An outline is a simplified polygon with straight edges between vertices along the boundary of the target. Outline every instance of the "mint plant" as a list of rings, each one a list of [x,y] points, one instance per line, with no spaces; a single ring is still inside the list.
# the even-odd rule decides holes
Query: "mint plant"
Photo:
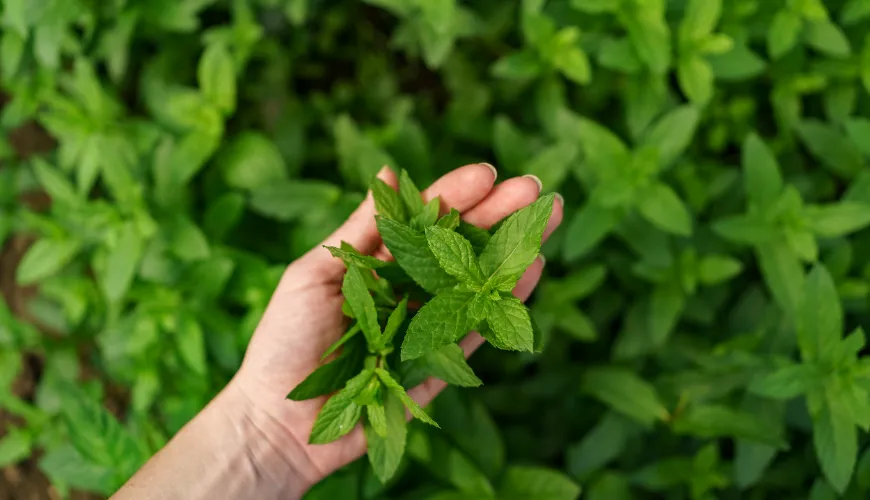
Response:
[[[324,353],[324,359],[338,352],[335,358],[314,371],[287,396],[294,400],[305,400],[334,392],[320,410],[310,436],[310,444],[325,444],[343,437],[362,420],[367,442],[369,460],[377,477],[384,483],[392,477],[404,454],[407,432],[404,409],[423,422],[438,427],[437,423],[405,391],[423,376],[434,376],[454,385],[472,387],[481,385],[457,344],[469,331],[478,330],[495,348],[531,352],[542,343],[526,306],[510,292],[539,254],[543,235],[553,208],[554,195],[546,195],[500,222],[493,232],[464,223],[454,208],[442,216],[439,197],[424,204],[421,193],[405,170],[400,171],[398,192],[377,178],[371,186],[377,212],[377,222],[383,241],[398,265],[361,254],[344,242],[341,248],[325,247],[336,257],[342,259],[348,269],[342,282],[343,310],[350,320],[347,333]],[[416,310],[409,310],[410,296],[423,305]],[[462,233],[471,235],[479,244],[477,249]],[[397,277],[395,285],[378,273]],[[398,355],[395,345],[402,345]]]

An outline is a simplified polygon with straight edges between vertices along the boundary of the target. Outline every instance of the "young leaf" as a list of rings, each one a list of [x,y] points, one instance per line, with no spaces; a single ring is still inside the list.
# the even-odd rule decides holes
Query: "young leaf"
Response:
[[[420,309],[410,323],[402,348],[402,360],[413,359],[452,343],[456,342],[477,326],[483,318],[480,313],[480,307],[475,303],[481,300],[475,293],[457,290],[451,290],[437,295]]]
[[[455,208],[451,208],[451,210],[437,221],[437,226],[448,230],[455,230],[459,227],[460,223],[460,214]]]
[[[309,444],[325,444],[337,440],[352,430],[362,415],[362,407],[355,403],[354,399],[366,388],[374,376],[374,371],[367,369],[347,381],[343,389],[330,398],[321,409],[314,424],[309,440]]]
[[[462,348],[455,344],[451,344],[429,353],[416,360],[419,369],[427,375],[440,379],[449,384],[464,387],[476,387],[482,385],[482,381],[476,376],[466,360]]]
[[[375,371],[378,377],[389,390],[393,394],[399,398],[404,406],[409,410],[414,417],[432,426],[439,427],[437,423],[407,394],[405,390],[387,371],[382,368],[376,368]]]
[[[534,348],[534,333],[527,308],[518,298],[511,296],[505,296],[497,300],[489,300],[486,320],[489,330],[485,336],[492,345],[500,349],[533,352]]]
[[[436,197],[426,204],[421,212],[417,215],[411,218],[409,223],[410,227],[416,231],[423,232],[426,228],[436,224],[440,211],[440,198]]]
[[[236,104],[236,78],[234,64],[232,56],[223,43],[213,43],[208,45],[200,60],[197,72],[198,82],[204,96],[226,115],[230,115],[234,112]]]
[[[412,218],[422,213],[424,206],[421,193],[415,184],[411,179],[406,170],[402,169],[400,173],[399,178],[399,194],[403,202],[407,212]]]
[[[788,8],[781,8],[775,15],[767,33],[767,46],[769,55],[773,59],[778,59],[790,51],[797,43],[803,26],[803,22],[800,15]]]
[[[106,261],[105,268],[101,274],[101,284],[104,293],[109,302],[115,303],[124,297],[132,282],[138,268],[143,248],[143,241],[133,223],[127,223],[122,228],[119,238]]]
[[[380,216],[402,223],[408,222],[408,216],[404,205],[398,193],[391,187],[379,178],[375,178],[372,182],[370,187],[375,203],[377,212]]]
[[[512,276],[518,279],[522,274],[536,259],[540,251],[542,236],[552,211],[555,196],[551,194],[540,198],[535,202],[511,215],[498,229],[480,255],[479,264],[484,274],[489,280],[501,276]]]
[[[484,284],[484,278],[471,244],[459,234],[453,231],[437,227],[428,227],[425,231],[426,238],[430,249],[444,271],[457,278],[460,282],[479,287]]]
[[[499,488],[498,499],[503,500],[576,500],[582,489],[562,473],[554,470],[540,467],[518,466],[512,466],[506,470]]]
[[[385,484],[394,474],[400,463],[405,449],[407,429],[407,422],[405,418],[405,410],[401,400],[390,392],[384,395],[384,405],[386,433],[383,437],[377,434],[371,425],[364,425],[367,444],[369,461],[375,474]]]
[[[361,254],[348,244],[342,243],[343,248],[324,246],[334,257],[341,258],[345,265],[349,267],[352,265],[364,269],[372,270],[381,268],[390,264],[374,257]]]
[[[707,255],[702,257],[698,265],[698,278],[700,282],[706,285],[714,285],[728,280],[741,272],[743,267],[742,263],[735,258],[724,255]]]
[[[806,24],[805,35],[807,44],[819,51],[833,58],[843,58],[848,57],[851,53],[851,48],[848,39],[841,29],[833,23],[829,22],[814,22]]]
[[[825,477],[837,492],[841,494],[845,491],[850,481],[857,458],[858,448],[858,438],[855,426],[845,414],[833,411],[826,406],[820,414],[813,419],[813,440],[817,458]]]
[[[490,233],[485,230],[461,220],[460,220],[454,230],[468,240],[471,244],[476,254],[480,254],[490,241],[491,237]],[[459,216],[457,211],[457,213],[457,219]],[[449,213],[445,218],[449,216]]]
[[[783,310],[790,314],[794,314],[798,311],[804,280],[803,267],[792,249],[784,241],[771,241],[758,246],[756,250],[761,270],[766,283],[777,302]]]
[[[810,388],[819,383],[822,379],[814,365],[802,364],[792,364],[777,369],[753,379],[748,388],[749,392],[772,399],[788,400],[803,394]]]
[[[591,250],[616,227],[620,219],[617,210],[603,207],[588,202],[579,209],[570,220],[566,229],[563,241],[563,256],[566,261],[574,261],[582,257]]]
[[[783,182],[778,163],[772,152],[757,134],[751,133],[747,137],[743,144],[742,153],[742,166],[744,178],[744,185],[749,201],[763,209],[773,204],[779,196],[783,188]]]
[[[334,392],[342,388],[346,382],[362,370],[366,350],[359,348],[347,348],[337,358],[327,364],[320,366],[290,392],[287,398],[296,401],[300,401],[314,398]]]
[[[690,144],[697,128],[700,117],[699,111],[692,105],[684,105],[671,111],[654,124],[643,142],[643,146],[650,146],[658,150],[659,164],[664,168],[669,166],[680,157]]]
[[[187,313],[183,313],[178,316],[176,329],[174,333],[179,354],[183,362],[195,373],[199,375],[205,375],[207,368],[204,332],[200,324],[192,314]]]
[[[831,360],[834,355],[837,344],[842,335],[843,325],[843,315],[842,306],[833,280],[825,267],[817,264],[807,277],[802,304],[798,312],[796,323],[799,343],[803,360]]]
[[[350,265],[347,270],[342,285],[342,292],[354,316],[357,320],[366,338],[367,343],[371,346],[377,346],[381,338],[381,332],[374,300],[366,287],[362,273],[368,270],[362,271],[354,265]]]
[[[385,408],[380,402],[376,401],[365,406],[369,425],[379,437],[385,438],[388,433]]]
[[[347,332],[337,341],[331,345],[327,349],[321,357],[320,361],[323,361],[349,341],[357,334],[361,331],[359,322],[355,322]],[[352,314],[352,312],[347,310],[347,302],[344,302],[342,306],[342,311],[345,315]]]
[[[5,436],[0,439],[0,467],[7,467],[25,459],[30,456],[34,440],[29,433],[21,429],[13,427],[9,427]]]
[[[387,218],[378,217],[377,221],[378,229],[385,244],[394,258],[407,274],[426,291],[433,294],[441,290],[456,285],[456,279],[442,270],[430,249],[424,235],[415,232],[409,227]]]
[[[817,236],[829,238],[844,236],[870,225],[870,204],[843,201],[838,203],[828,205],[810,206],[805,208],[804,214],[811,229]]]
[[[587,370],[582,383],[583,390],[615,410],[628,416],[640,423],[650,427],[656,420],[665,420],[669,415],[667,410],[660,401],[655,388],[632,372],[620,368],[610,367],[600,367]]]
[[[59,240],[43,238],[32,245],[22,259],[16,271],[16,282],[21,285],[29,285],[55,274],[71,262],[81,248],[80,242],[72,239],[65,239]]]
[[[689,236],[692,231],[692,223],[690,214],[676,193],[667,185],[659,182],[651,185],[638,194],[638,208],[643,217],[661,229],[682,236]]]
[[[379,342],[379,347],[383,348],[391,345],[393,339],[398,332],[400,327],[404,323],[407,313],[408,298],[406,295],[391,313],[387,321],[382,337]]]

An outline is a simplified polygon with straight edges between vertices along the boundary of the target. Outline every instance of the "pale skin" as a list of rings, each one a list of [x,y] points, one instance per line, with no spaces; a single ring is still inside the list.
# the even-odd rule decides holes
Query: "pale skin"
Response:
[[[309,432],[326,397],[300,402],[286,400],[286,395],[320,365],[321,354],[345,332],[347,324],[342,312],[341,282],[345,269],[343,263],[320,245],[288,266],[250,343],[240,370],[226,388],[115,494],[113,499],[212,499],[216,498],[299,499],[314,484],[365,453],[365,438],[360,426],[339,441],[324,445],[308,445]],[[422,194],[427,201],[440,195],[443,209],[456,208],[467,222],[486,228],[539,198],[541,182],[532,177],[515,177],[495,185],[496,170],[485,163],[463,166],[441,177]],[[349,219],[323,243],[337,247],[344,240],[362,252],[384,258],[390,258],[379,237],[375,223],[375,208],[370,193]],[[531,265],[513,291],[518,298],[527,299],[539,280],[545,263],[541,257]],[[424,407],[446,386],[443,382],[432,378],[408,392]],[[545,240],[558,226],[563,218],[563,201],[558,195],[544,236]],[[485,341],[473,331],[459,343],[468,357]],[[377,176],[394,187],[398,184],[393,172],[385,167]]]

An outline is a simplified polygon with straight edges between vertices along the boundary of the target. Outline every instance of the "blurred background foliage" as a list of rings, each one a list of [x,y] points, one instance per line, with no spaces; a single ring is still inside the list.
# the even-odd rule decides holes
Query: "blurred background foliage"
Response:
[[[433,404],[442,432],[414,426],[400,475],[386,486],[379,483],[363,459],[312,489],[310,498],[564,499],[576,495],[566,476],[583,484],[586,499],[866,498],[870,482],[867,430],[870,425],[870,364],[861,357],[870,291],[870,120],[870,0],[0,0],[0,81],[7,97],[0,113],[0,242],[6,243],[0,268],[5,300],[0,303],[0,465],[8,468],[0,487],[23,491],[43,473],[57,497],[83,490],[106,496],[118,487],[228,381],[285,265],[327,236],[362,199],[367,182],[383,164],[405,169],[423,186],[458,165],[489,160],[504,177],[532,173],[566,199],[566,222],[546,246],[547,274],[532,302],[534,315],[549,339],[541,355],[509,354],[483,348],[471,363],[486,385],[473,391],[450,389]]]

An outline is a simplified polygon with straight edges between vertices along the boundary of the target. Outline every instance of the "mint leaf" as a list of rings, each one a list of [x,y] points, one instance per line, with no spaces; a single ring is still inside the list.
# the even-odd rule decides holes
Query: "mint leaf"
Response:
[[[813,365],[801,364],[791,364],[754,378],[748,388],[749,392],[772,399],[789,400],[804,393],[822,380],[821,375]]]
[[[460,213],[455,208],[451,208],[451,210],[437,221],[437,226],[449,230],[455,230],[459,227],[460,223]],[[488,234],[487,236],[487,242],[488,240]],[[481,246],[485,246],[485,244]]]
[[[389,346],[405,320],[407,313],[408,298],[406,295],[391,313],[388,319],[384,330],[383,335],[378,344],[379,348],[383,348]]]
[[[460,220],[455,228],[456,232],[461,235],[469,241],[474,249],[475,253],[479,255],[488,244],[491,238],[490,233],[469,223]],[[459,217],[458,211],[456,217]],[[449,213],[445,218],[449,216]]]
[[[679,158],[688,147],[691,142],[697,128],[700,117],[698,109],[691,105],[685,105],[676,108],[663,116],[652,126],[643,142],[644,146],[654,147],[658,152],[659,164],[663,167],[667,167]]]
[[[367,422],[373,431],[380,437],[386,437],[388,433],[385,409],[383,405],[379,402],[375,401],[375,402],[366,406],[366,410],[368,422]]]
[[[362,369],[365,356],[365,350],[360,348],[347,348],[338,357],[329,363],[319,367],[289,393],[287,398],[296,401],[300,401],[314,398],[331,393],[340,389],[356,374]],[[360,330],[352,329],[354,333]]]
[[[357,320],[370,346],[377,346],[381,337],[381,332],[374,300],[369,292],[364,280],[362,273],[368,270],[362,271],[354,265],[348,267],[343,281],[342,292],[353,315]]]
[[[566,261],[574,261],[584,256],[612,231],[615,229],[621,218],[617,210],[600,206],[587,201],[579,210],[570,217],[564,232],[563,245],[563,256]]]
[[[568,477],[561,472],[541,467],[521,466],[510,466],[505,472],[499,487],[498,499],[503,500],[576,500],[580,494],[581,488]]]
[[[724,405],[704,404],[692,406],[675,418],[672,425],[675,434],[686,434],[703,438],[731,437],[744,439],[777,447],[781,449],[788,449],[781,427],[747,412],[733,409]]]
[[[227,115],[233,114],[236,106],[236,78],[234,61],[232,56],[223,43],[213,43],[208,45],[199,62],[197,73],[198,82],[204,96],[222,112]]]
[[[637,205],[641,215],[654,225],[665,231],[682,236],[687,236],[691,234],[692,230],[691,216],[677,194],[667,185],[657,181],[638,193]]]
[[[408,214],[412,217],[414,217],[422,213],[424,206],[421,193],[415,184],[411,179],[406,170],[402,169],[400,173],[399,178],[399,194]]]
[[[336,440],[350,432],[362,416],[362,407],[354,402],[354,399],[362,393],[374,376],[374,371],[367,369],[347,381],[343,389],[330,398],[321,409],[314,424],[309,440],[309,444],[325,444]]]
[[[404,204],[395,190],[379,178],[375,178],[372,182],[370,187],[374,199],[377,212],[379,215],[395,221],[404,223],[408,221],[408,216]]]
[[[599,367],[587,370],[582,383],[583,390],[615,410],[647,426],[651,425],[657,420],[666,420],[669,415],[667,410],[661,402],[654,387],[647,382],[641,379],[634,373],[625,369],[613,367]]]
[[[744,140],[742,151],[742,165],[745,189],[750,203],[763,209],[773,204],[778,198],[783,188],[783,184],[778,163],[772,152],[759,136],[753,133]]]
[[[17,268],[16,273],[16,282],[21,285],[29,285],[55,274],[72,261],[81,248],[81,244],[78,240],[66,239],[57,239],[41,238],[28,249]]]
[[[440,211],[440,198],[436,197],[424,206],[422,211],[411,219],[409,224],[414,231],[422,232],[426,228],[436,224]]]
[[[390,392],[399,398],[404,406],[409,410],[414,417],[432,426],[439,427],[437,423],[409,396],[405,390],[387,371],[382,368],[376,368],[375,372],[384,385],[390,390]]]
[[[534,349],[535,337],[527,307],[518,298],[511,296],[504,296],[497,300],[488,300],[488,308],[486,319],[489,331],[485,336],[492,345],[500,349],[532,352]]]
[[[542,236],[552,211],[555,196],[551,194],[542,197],[530,205],[516,212],[504,221],[483,250],[480,256],[479,263],[484,275],[489,279],[501,276],[511,276],[518,279],[533,262],[540,252]]]
[[[829,361],[834,359],[836,352],[836,348],[842,335],[843,325],[843,315],[842,306],[832,278],[823,265],[816,265],[806,278],[803,299],[797,313],[796,324],[798,336],[798,341],[803,359],[808,360]]]
[[[390,264],[389,263],[371,256],[364,255],[360,253],[350,245],[342,242],[343,249],[329,246],[324,246],[334,257],[342,259],[346,266],[356,266],[360,268],[372,270],[381,268]]]
[[[444,271],[457,278],[460,282],[479,287],[484,284],[484,277],[470,242],[459,234],[453,231],[434,226],[426,228],[425,233],[430,249]]]
[[[441,290],[456,285],[456,279],[443,271],[429,248],[428,243],[425,236],[414,231],[409,227],[395,221],[382,217],[378,217],[377,222],[378,228],[384,243],[403,270],[418,284],[426,291],[433,294]]]
[[[476,376],[466,360],[462,348],[456,344],[450,344],[415,360],[417,368],[428,376],[432,376],[450,384],[465,387],[476,387],[482,385],[482,381]]]
[[[825,407],[820,414],[813,419],[813,441],[816,454],[823,473],[833,488],[841,494],[845,491],[851,479],[854,467],[857,460],[858,446],[858,438],[856,428],[847,415]]]
[[[702,257],[698,265],[698,278],[700,282],[706,285],[714,285],[726,281],[740,273],[744,267],[740,260],[724,255],[707,255]]]
[[[386,432],[384,436],[377,435],[372,425],[364,425],[368,451],[368,458],[374,472],[382,483],[386,483],[395,473],[400,463],[405,450],[407,429],[407,424],[404,407],[400,398],[391,393],[385,393],[384,398],[384,405]]]
[[[843,201],[838,203],[827,205],[805,207],[804,212],[809,227],[818,237],[832,238],[847,235],[870,225],[870,204],[855,202]]]
[[[483,299],[473,292],[457,290],[450,290],[437,295],[420,309],[410,323],[402,348],[402,360],[413,359],[452,343],[456,342],[477,326],[483,318],[480,303]]]

